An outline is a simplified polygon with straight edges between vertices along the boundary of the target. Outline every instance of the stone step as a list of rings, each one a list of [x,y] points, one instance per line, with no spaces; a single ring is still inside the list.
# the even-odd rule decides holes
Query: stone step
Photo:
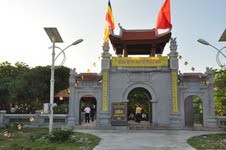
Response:
[[[135,124],[128,124],[128,129],[133,130],[137,130],[135,129],[139,130],[137,129],[141,130],[145,130],[153,128],[152,127],[152,125],[151,124],[147,124],[137,123]]]

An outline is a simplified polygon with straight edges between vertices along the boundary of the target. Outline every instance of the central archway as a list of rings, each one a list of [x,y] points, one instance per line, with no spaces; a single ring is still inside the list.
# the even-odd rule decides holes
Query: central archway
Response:
[[[139,106],[142,108],[142,118],[141,123],[146,124],[144,123],[148,124],[152,123],[152,102],[151,104],[152,97],[148,90],[142,87],[135,87],[137,88],[133,88],[129,93],[127,99],[129,100],[127,105],[128,109],[127,108],[128,119],[128,123],[131,124],[136,124],[136,107]]]

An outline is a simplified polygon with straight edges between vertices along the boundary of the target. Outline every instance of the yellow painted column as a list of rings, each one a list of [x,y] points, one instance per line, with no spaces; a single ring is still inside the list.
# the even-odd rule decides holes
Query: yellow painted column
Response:
[[[102,73],[102,111],[104,112],[108,112],[108,73],[109,72],[105,71],[103,72]]]
[[[178,112],[178,85],[177,76],[178,78],[177,72],[173,71],[172,71],[172,96],[173,104],[172,102],[173,106],[173,112]]]

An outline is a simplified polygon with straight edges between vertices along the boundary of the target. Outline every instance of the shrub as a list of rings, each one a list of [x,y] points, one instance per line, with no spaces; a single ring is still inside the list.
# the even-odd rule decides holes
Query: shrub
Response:
[[[72,129],[70,130],[63,130],[59,129],[55,129],[51,132],[53,133],[49,136],[49,140],[52,142],[62,142],[66,141],[70,139],[70,137],[73,133]]]
[[[11,132],[11,133],[17,130],[19,130],[18,127],[19,124],[21,127],[25,125],[24,124],[23,122],[11,122],[13,123],[6,124],[5,127],[5,131]]]
[[[63,104],[53,107],[53,110],[55,114],[64,114],[68,113],[68,104]]]

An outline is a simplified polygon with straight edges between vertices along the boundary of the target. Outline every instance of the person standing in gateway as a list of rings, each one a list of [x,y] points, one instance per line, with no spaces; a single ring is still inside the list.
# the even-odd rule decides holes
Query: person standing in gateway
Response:
[[[136,122],[140,123],[141,121],[141,112],[142,108],[138,105],[136,109]]]
[[[85,123],[89,122],[88,123],[91,121],[90,120],[90,114],[91,110],[90,107],[87,106],[87,108],[86,106],[84,110],[85,114]]]

